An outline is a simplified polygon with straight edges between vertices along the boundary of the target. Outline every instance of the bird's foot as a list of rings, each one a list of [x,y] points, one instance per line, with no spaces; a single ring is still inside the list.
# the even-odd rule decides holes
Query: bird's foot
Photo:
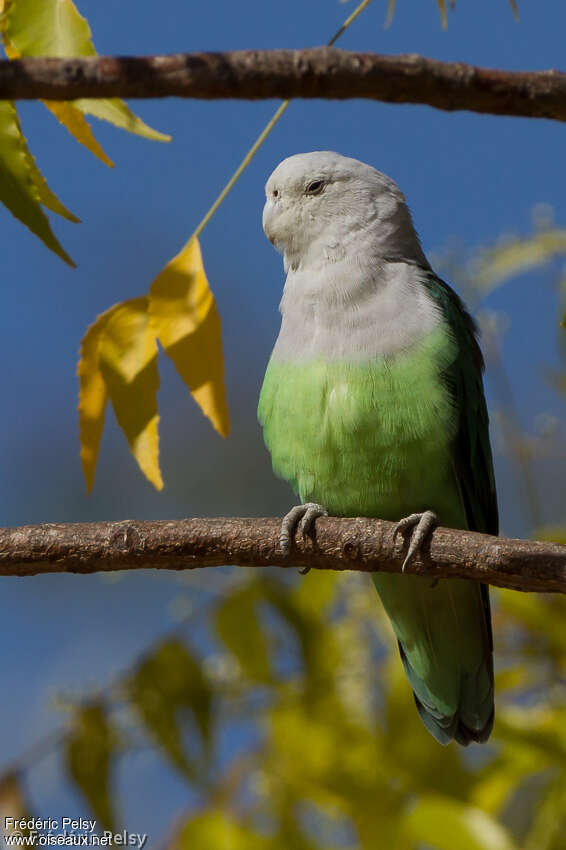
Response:
[[[394,542],[398,534],[405,536],[407,532],[411,532],[410,542],[408,550],[402,566],[402,573],[407,568],[421,548],[425,540],[432,532],[438,523],[438,518],[434,512],[428,510],[421,513],[415,513],[403,518],[396,524],[393,534]]]
[[[294,506],[284,517],[282,521],[280,535],[280,546],[284,555],[288,555],[290,551],[292,540],[298,527],[304,539],[312,533],[316,519],[322,516],[328,516],[328,512],[321,504],[308,502],[304,504]],[[311,568],[305,567],[298,572],[305,575]]]

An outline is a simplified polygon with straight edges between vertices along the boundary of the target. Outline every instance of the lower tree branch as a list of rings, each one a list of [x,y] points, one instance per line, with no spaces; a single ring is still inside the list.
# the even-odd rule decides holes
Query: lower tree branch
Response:
[[[0,99],[42,99],[65,100],[80,98],[149,98],[173,96],[210,99],[325,98],[366,98],[389,102],[426,104],[444,110],[464,110],[501,115],[540,117],[566,121],[566,74],[555,70],[516,72],[477,67],[462,63],[447,63],[415,55],[392,56],[350,52],[329,47],[298,50],[280,49],[165,55],[161,56],[61,58],[39,57],[0,62]]]
[[[309,567],[317,569],[400,572],[406,543],[393,541],[393,523],[375,519],[320,518],[316,524],[316,539],[304,541],[299,535],[289,557],[282,555],[279,544],[280,518],[198,518],[170,521],[137,521],[55,524],[0,529],[0,576],[27,576],[53,572],[80,573],[151,568],[176,570],[229,565],[252,567]],[[566,546],[554,543],[500,538],[467,531],[437,528],[421,559],[415,560],[407,572],[432,578],[466,578],[516,590],[566,593]]]

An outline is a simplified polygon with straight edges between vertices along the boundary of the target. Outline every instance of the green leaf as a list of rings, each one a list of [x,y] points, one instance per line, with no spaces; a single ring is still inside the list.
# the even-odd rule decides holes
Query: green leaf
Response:
[[[87,20],[80,14],[71,0],[10,0],[6,3],[2,26],[3,34],[10,46],[22,56],[55,56],[64,57],[97,55],[91,40],[91,32]]]
[[[216,630],[219,637],[237,659],[241,669],[252,681],[263,682],[270,682],[272,679],[266,635],[258,617],[257,606],[262,597],[256,582],[250,583],[230,594],[219,606],[216,613]]]
[[[501,825],[479,809],[466,805],[448,797],[430,795],[421,797],[405,819],[403,828],[412,839],[437,850],[512,850],[517,850],[508,833]]]
[[[37,236],[43,241],[46,246],[72,267],[75,265],[59,243],[52,231],[48,220],[41,207],[42,202],[53,208],[55,196],[50,193],[45,182],[40,176],[21,129],[16,109],[11,101],[0,101],[0,200],[5,204],[15,217],[21,221]]]
[[[10,58],[21,56],[96,56],[88,21],[79,13],[72,0],[8,0],[2,23],[2,33],[7,53]],[[125,103],[117,99],[79,99],[69,102],[72,108],[110,122],[121,128],[153,140],[169,141],[171,137],[152,129],[130,111]],[[94,140],[88,140],[84,127],[80,126],[69,110],[58,110],[57,117],[80,142],[102,159],[109,162],[101,150],[96,151]]]
[[[127,684],[128,694],[148,731],[176,768],[191,780],[195,778],[195,758],[189,757],[185,751],[183,730],[181,722],[187,712],[194,718],[205,752],[210,750],[212,731],[212,692],[198,661],[181,642],[175,639],[170,639],[161,643],[157,649],[139,665]]]
[[[108,721],[103,703],[94,703],[76,710],[73,726],[65,741],[65,751],[67,770],[72,780],[78,787],[88,802],[96,818],[104,828],[114,831],[116,824],[115,814],[110,790],[112,758],[116,751],[116,736]]]
[[[53,193],[39,169],[33,156],[30,151],[26,147],[27,162],[31,177],[37,189],[40,202],[48,209],[74,223],[80,223],[80,219],[67,209],[55,194]]]

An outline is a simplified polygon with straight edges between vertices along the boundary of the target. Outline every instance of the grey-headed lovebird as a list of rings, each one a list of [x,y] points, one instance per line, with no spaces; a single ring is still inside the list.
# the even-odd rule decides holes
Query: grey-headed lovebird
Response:
[[[498,513],[482,378],[483,360],[476,338],[476,326],[457,294],[435,275],[424,254],[404,197],[394,181],[365,163],[331,152],[311,152],[288,157],[267,179],[263,224],[267,237],[282,254],[287,275],[280,307],[282,322],[261,389],[258,413],[276,474],[290,482],[300,501],[283,519],[281,543],[287,551],[298,524],[305,534],[320,515],[379,517],[399,523],[395,529],[410,539],[405,565],[409,563],[437,521],[447,526],[498,534]],[[484,741],[490,736],[494,715],[492,640],[488,587],[459,579],[432,580],[406,572],[399,574],[373,573],[372,577],[397,637],[404,668],[422,721],[440,743]]]

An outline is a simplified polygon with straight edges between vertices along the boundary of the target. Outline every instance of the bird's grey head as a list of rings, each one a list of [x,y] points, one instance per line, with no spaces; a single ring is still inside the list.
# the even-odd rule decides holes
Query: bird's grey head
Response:
[[[393,180],[365,163],[333,152],[316,151],[288,157],[279,164],[266,182],[266,201],[263,213],[263,228],[268,238],[284,256],[286,266],[292,268],[335,262],[345,257],[365,257],[369,259],[405,259],[428,268],[403,195]]]

